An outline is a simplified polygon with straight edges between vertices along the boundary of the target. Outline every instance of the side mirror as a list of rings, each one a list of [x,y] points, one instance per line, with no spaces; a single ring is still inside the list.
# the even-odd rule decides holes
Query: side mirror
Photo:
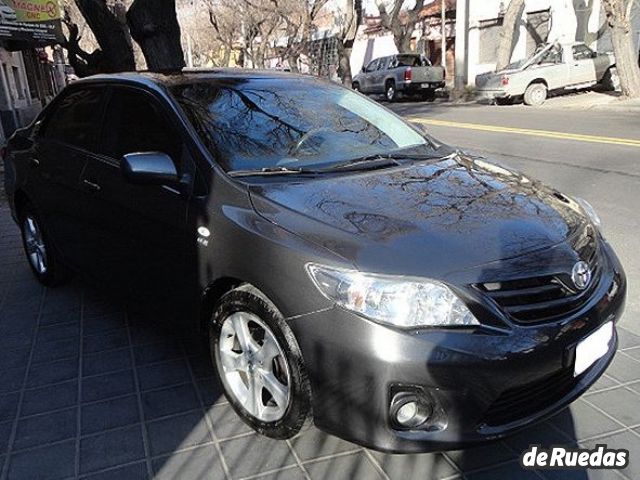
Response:
[[[598,53],[594,51],[595,52],[592,52],[591,56],[593,57],[591,58],[596,58],[598,57]]]
[[[162,185],[175,186],[179,184],[179,178],[177,170],[173,161],[169,156],[161,152],[143,152],[139,153],[132,153],[124,155],[121,160],[121,167],[124,178],[130,183],[140,185]]]

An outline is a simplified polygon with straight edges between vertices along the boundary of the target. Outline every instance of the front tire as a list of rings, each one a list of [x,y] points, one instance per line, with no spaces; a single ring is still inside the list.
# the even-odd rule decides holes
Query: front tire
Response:
[[[352,89],[357,92],[361,92],[360,87],[358,82],[353,82],[352,85]]]
[[[255,287],[245,284],[225,294],[216,305],[210,324],[209,337],[211,355],[228,400],[241,419],[259,433],[272,438],[287,439],[296,435],[306,424],[311,412],[311,392],[300,349],[294,336],[278,309]]]
[[[62,263],[57,252],[50,241],[49,237],[40,217],[32,205],[28,204],[23,207],[19,216],[22,236],[23,246],[29,265],[36,279],[42,284],[50,287],[62,284],[69,280],[71,276],[70,272]]]
[[[542,105],[545,101],[547,97],[548,93],[546,85],[542,83],[531,83],[525,91],[523,100],[526,105],[533,106],[538,106]]]

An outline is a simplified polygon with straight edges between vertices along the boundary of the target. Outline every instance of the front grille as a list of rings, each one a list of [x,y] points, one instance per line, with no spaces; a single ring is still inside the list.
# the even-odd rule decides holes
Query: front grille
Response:
[[[498,426],[507,424],[514,421],[526,418],[539,412],[558,401],[570,392],[575,387],[577,379],[573,375],[573,368],[565,368],[540,380],[504,391],[491,405],[485,413],[482,423],[491,426]]]
[[[591,297],[599,282],[601,271],[597,245],[597,241],[592,237],[588,237],[581,244],[576,246],[579,256],[587,262],[591,268],[592,276],[589,286],[584,290],[575,289],[570,273],[564,273],[506,281],[477,284],[474,286],[493,300],[516,322],[524,324],[534,324],[548,322],[568,315],[580,309]]]

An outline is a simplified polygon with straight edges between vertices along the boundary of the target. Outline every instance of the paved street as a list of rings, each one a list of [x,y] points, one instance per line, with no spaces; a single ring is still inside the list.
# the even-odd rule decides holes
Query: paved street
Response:
[[[21,250],[18,229],[11,221],[4,197],[0,199],[0,480],[85,478],[98,479],[178,478],[183,479],[299,478],[328,479],[542,478],[603,479],[640,478],[640,348],[639,302],[636,287],[640,281],[640,218],[636,209],[640,202],[640,142],[640,117],[636,114],[570,111],[550,108],[463,106],[400,103],[393,107],[405,116],[441,123],[425,125],[438,138],[499,159],[567,192],[588,199],[602,215],[605,233],[618,252],[628,274],[630,287],[626,314],[620,325],[620,349],[606,375],[581,399],[555,417],[512,438],[485,446],[442,454],[388,455],[370,451],[311,429],[289,442],[268,440],[253,433],[237,418],[221,395],[206,353],[198,340],[185,336],[172,324],[131,311],[80,282],[57,289],[44,289],[33,280]],[[625,471],[519,471],[519,453],[532,444],[594,446],[599,443],[631,451],[630,465]],[[509,127],[494,131],[479,126]]]

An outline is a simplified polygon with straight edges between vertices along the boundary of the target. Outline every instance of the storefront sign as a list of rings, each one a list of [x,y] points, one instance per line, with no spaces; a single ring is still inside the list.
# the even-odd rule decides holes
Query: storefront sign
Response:
[[[61,11],[58,0],[0,0],[0,40],[9,41],[32,47],[53,44],[62,40]]]

